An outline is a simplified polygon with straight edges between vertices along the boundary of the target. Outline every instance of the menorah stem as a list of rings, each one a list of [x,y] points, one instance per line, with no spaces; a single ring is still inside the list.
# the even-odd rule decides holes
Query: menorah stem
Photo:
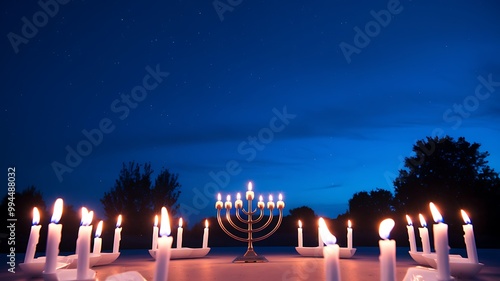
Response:
[[[248,234],[248,247],[247,252],[251,250],[253,251],[253,239],[252,232],[253,225],[252,221],[253,217],[252,205],[252,201],[250,198],[248,201],[248,206],[247,210],[248,214],[247,216]]]

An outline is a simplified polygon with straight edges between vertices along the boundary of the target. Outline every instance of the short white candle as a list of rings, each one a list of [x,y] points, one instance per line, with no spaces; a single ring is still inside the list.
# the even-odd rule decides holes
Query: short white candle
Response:
[[[35,253],[36,251],[36,247],[39,241],[39,235],[41,227],[41,225],[39,225],[40,219],[40,215],[38,210],[35,206],[33,209],[32,225],[28,242],[25,256],[24,263],[28,263],[33,262]]]
[[[231,196],[229,195],[227,195],[225,204],[225,208],[227,209],[231,209],[232,207]]]
[[[114,253],[118,253],[119,251],[120,244],[121,238],[121,233],[122,229],[121,225],[122,221],[122,215],[119,215],[117,219],[117,222],[114,235],[113,252]]]
[[[449,252],[448,235],[448,224],[443,223],[443,219],[436,206],[432,202],[429,204],[433,218],[436,223],[433,225],[434,243],[434,247],[436,252],[437,258],[437,280],[452,280],[452,277],[450,275]]]
[[[90,268],[89,258],[90,252],[91,237],[92,227],[91,223],[93,215],[92,211],[88,212],[88,210],[84,207],[82,207],[82,214],[81,225],[79,228],[77,241],[76,252],[78,253],[77,268],[77,280],[83,280],[88,279],[88,272]]]
[[[202,248],[208,248],[208,241],[209,233],[208,224],[208,220],[205,220],[205,225],[203,237]]]
[[[217,197],[217,200],[215,206],[216,209],[222,209],[223,207],[223,202],[221,200],[221,194],[219,193]]]
[[[425,219],[422,214],[419,214],[419,216],[420,222],[422,227],[419,228],[419,233],[421,240],[422,244],[423,252],[427,254],[431,252],[430,248],[430,244],[429,235],[426,222]]]
[[[269,200],[267,204],[267,208],[271,210],[272,211],[274,209],[275,205],[273,201],[273,196],[271,195],[269,195]]]
[[[153,230],[152,239],[152,250],[156,250],[157,249],[158,239],[158,234],[159,230],[157,224],[158,226],[158,215],[155,215]]]
[[[463,225],[464,236],[465,244],[466,244],[467,256],[468,260],[472,263],[478,263],[478,258],[475,240],[473,228],[470,218],[464,210],[461,210],[461,212],[465,225]]]
[[[243,203],[241,199],[241,194],[239,193],[237,193],[237,200],[235,202],[235,208],[238,209],[242,208],[243,207]]]
[[[323,248],[323,252],[325,271],[325,281],[340,281],[341,279],[340,269],[339,262],[339,255],[340,249],[338,244],[336,244],[336,237],[330,233],[323,218],[319,218],[319,229],[322,242],[327,246]]]
[[[380,267],[380,281],[396,281],[396,244],[395,240],[389,240],[389,235],[395,224],[394,220],[390,219],[385,219],[380,223],[379,230],[379,234],[382,239],[383,240],[379,240],[380,256],[379,255]]]
[[[249,200],[253,200],[254,198],[254,192],[252,190],[253,186],[252,182],[249,182],[248,185],[248,191],[246,193],[246,199]]]
[[[411,218],[407,215],[406,214],[407,223],[408,221],[407,230],[408,236],[410,248],[410,252],[412,252],[412,253],[417,251],[416,249],[416,245],[415,234],[413,224]]]
[[[154,275],[154,281],[166,281],[168,278],[169,264],[171,253],[171,247],[173,240],[173,238],[169,236],[171,231],[170,226],[169,220],[168,213],[165,207],[162,207],[161,211],[161,215],[160,234],[161,236],[158,240],[158,250],[156,256],[155,268]]]
[[[51,218],[51,222],[48,227],[48,232],[46,248],[46,257],[44,271],[45,274],[51,274],[55,273],[57,265],[57,259],[59,252],[59,244],[61,239],[62,225],[58,223],[62,215],[63,205],[63,200],[59,197],[55,202],[54,207],[53,214]]]
[[[102,238],[100,237],[102,233],[103,221],[101,220],[98,224],[97,228],[96,228],[94,241],[93,252],[95,254],[99,254],[101,253],[102,245]]]
[[[265,203],[263,201],[263,197],[261,194],[259,197],[259,201],[257,205],[258,208],[262,210],[263,209],[265,208]]]
[[[303,234],[302,223],[299,219],[298,222],[298,246],[299,248],[303,247]]]
[[[282,194],[279,194],[277,204],[277,208],[279,209],[283,209],[285,207],[285,203],[284,203]]]
[[[183,228],[182,229],[183,221],[181,217],[179,220],[179,226],[177,230],[177,248],[182,248],[182,244]]]
[[[352,249],[353,247],[353,239],[352,235],[353,235],[352,225],[350,220],[348,220],[347,237],[347,248]]]

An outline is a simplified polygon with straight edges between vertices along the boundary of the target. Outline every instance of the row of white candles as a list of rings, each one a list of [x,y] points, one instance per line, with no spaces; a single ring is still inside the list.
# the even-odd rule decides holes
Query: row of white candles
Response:
[[[272,210],[276,207],[279,209],[283,209],[285,206],[282,194],[279,194],[278,199],[276,206],[273,200],[273,195],[269,195],[267,205],[268,209]],[[227,195],[225,204],[223,204],[221,195],[219,192],[215,206],[216,209],[223,209],[223,205],[225,209],[232,209],[231,195]],[[253,189],[253,185],[250,181],[247,186],[248,190],[245,195],[246,200],[253,200],[255,196]],[[243,202],[241,199],[241,194],[237,193],[236,199],[234,204],[236,209],[243,209]],[[257,204],[257,208],[262,210],[266,206],[263,200],[263,195],[259,195],[259,200]]]
[[[159,234],[158,236],[159,231],[158,224],[158,215],[156,215],[155,218],[153,227],[152,244],[152,249],[155,250],[158,248],[158,242]],[[177,232],[177,245],[176,243],[177,248],[182,248],[183,230],[183,222],[182,218],[179,218],[179,226]],[[205,225],[202,243],[202,248],[208,248],[208,239],[209,233],[208,224],[208,220],[205,220]]]
[[[353,245],[352,240],[353,240],[352,235],[353,233],[352,224],[350,220],[348,220],[347,235],[347,247],[348,249],[352,249]],[[303,247],[303,234],[302,223],[299,219],[298,224],[298,248]],[[318,245],[319,247],[323,247],[323,242],[321,234],[321,223],[318,227]]]

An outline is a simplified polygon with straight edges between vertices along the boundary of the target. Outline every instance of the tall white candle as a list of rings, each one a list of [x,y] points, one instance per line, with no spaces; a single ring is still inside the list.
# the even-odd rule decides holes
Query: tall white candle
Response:
[[[114,253],[118,253],[121,239],[121,233],[122,229],[121,225],[122,221],[122,215],[119,215],[117,219],[117,222],[114,235],[113,252]]]
[[[303,247],[303,234],[302,223],[299,219],[298,224],[298,246],[299,248]]]
[[[79,229],[78,234],[76,250],[78,254],[77,267],[77,280],[83,280],[88,279],[88,272],[90,268],[89,260],[91,240],[92,225],[91,224],[93,214],[92,210],[90,213],[85,207],[82,207],[82,214],[81,225]]]
[[[152,250],[156,250],[157,248],[159,230],[157,224],[158,226],[158,215],[155,215],[154,225],[153,227],[152,244]]]
[[[425,219],[422,214],[419,214],[419,216],[420,222],[422,227],[419,228],[419,234],[421,239],[423,251],[423,253],[427,254],[431,252],[430,247],[429,233],[428,232],[427,225]]]
[[[321,221],[318,221],[318,247],[323,247],[324,243],[323,243],[321,235],[321,230],[320,228],[321,226],[319,222]]]
[[[339,253],[340,251],[339,246],[336,242],[336,237],[330,233],[323,218],[319,218],[319,226],[320,236],[322,240],[322,243],[326,244],[326,247],[323,248],[323,252],[325,271],[325,281],[340,281],[341,279],[340,269],[339,262]]]
[[[395,240],[389,240],[389,235],[395,224],[394,220],[390,219],[385,219],[380,223],[379,230],[379,234],[382,239],[383,240],[379,240],[380,256],[379,255],[380,267],[380,281],[396,281],[396,244]]]
[[[179,220],[179,226],[177,232],[177,248],[182,248],[183,231],[182,224],[183,226],[183,221],[181,217]]]
[[[168,213],[165,207],[162,207],[161,212],[161,217],[160,234],[161,236],[158,240],[158,250],[156,256],[155,268],[154,275],[154,281],[167,281],[168,277],[169,264],[171,252],[171,247],[173,240],[173,238],[169,236],[171,231],[170,226],[169,220]]]
[[[252,190],[253,186],[252,182],[249,182],[248,185],[248,191],[246,193],[246,199],[249,200],[253,200],[254,198],[254,192]]]
[[[101,253],[102,245],[102,240],[101,236],[102,232],[103,223],[102,219],[98,224],[97,228],[96,228],[94,241],[93,252],[95,254],[99,254]]]
[[[406,214],[407,223],[408,221],[407,230],[408,236],[410,248],[410,252],[412,252],[412,253],[417,251],[416,248],[416,242],[414,229],[413,224],[411,218],[407,215]]]
[[[353,247],[353,239],[352,235],[353,235],[352,225],[350,220],[348,220],[347,237],[347,248],[352,249]]]
[[[204,230],[203,239],[202,248],[208,248],[208,239],[209,233],[208,224],[208,220],[205,220],[205,226]]]
[[[51,219],[51,223],[49,223],[48,230],[47,242],[46,247],[46,258],[44,270],[44,274],[51,274],[55,273],[57,264],[57,259],[59,252],[59,244],[61,239],[62,225],[58,223],[62,215],[63,205],[63,200],[59,197],[55,202],[53,212]]]
[[[28,263],[33,262],[34,256],[36,251],[36,247],[39,241],[39,236],[41,225],[39,225],[40,219],[40,215],[38,209],[34,206],[33,211],[32,225],[29,238],[25,256],[24,263]]]
[[[470,218],[464,210],[460,210],[465,223],[463,226],[465,245],[466,243],[467,256],[468,260],[472,263],[478,263],[478,258],[475,240],[473,228]]]
[[[437,256],[437,280],[451,280],[450,271],[449,256],[448,233],[448,224],[443,223],[443,219],[441,215],[435,205],[432,202],[429,204],[434,221],[436,222],[433,226],[434,242],[434,246]]]

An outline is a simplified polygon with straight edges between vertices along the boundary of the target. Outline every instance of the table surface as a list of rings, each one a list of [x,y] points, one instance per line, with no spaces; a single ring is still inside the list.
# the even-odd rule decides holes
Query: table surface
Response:
[[[265,263],[231,263],[235,257],[244,253],[245,248],[213,248],[206,257],[195,259],[171,260],[169,267],[169,280],[181,281],[204,280],[229,280],[244,281],[248,280],[257,281],[271,280],[276,281],[324,280],[324,266],[322,258],[305,257],[299,256],[293,247],[258,247],[254,250],[260,254],[265,255],[269,262]],[[153,275],[155,264],[147,250],[124,250],[116,261],[108,265],[93,267],[99,281],[103,281],[109,276],[129,271],[137,271],[147,280],[153,280]],[[357,248],[356,254],[352,258],[339,260],[342,280],[353,281],[379,280],[379,249],[374,247]],[[485,265],[474,280],[487,281],[500,280],[500,249],[478,249],[479,261]],[[408,268],[417,266],[408,253],[408,248],[397,248],[397,266],[396,270],[397,280],[402,280]],[[43,280],[42,278],[30,277],[23,273],[17,266],[16,273],[9,273],[5,267],[0,274],[0,280],[10,280],[14,281],[29,280]],[[465,255],[465,250],[451,253]]]

